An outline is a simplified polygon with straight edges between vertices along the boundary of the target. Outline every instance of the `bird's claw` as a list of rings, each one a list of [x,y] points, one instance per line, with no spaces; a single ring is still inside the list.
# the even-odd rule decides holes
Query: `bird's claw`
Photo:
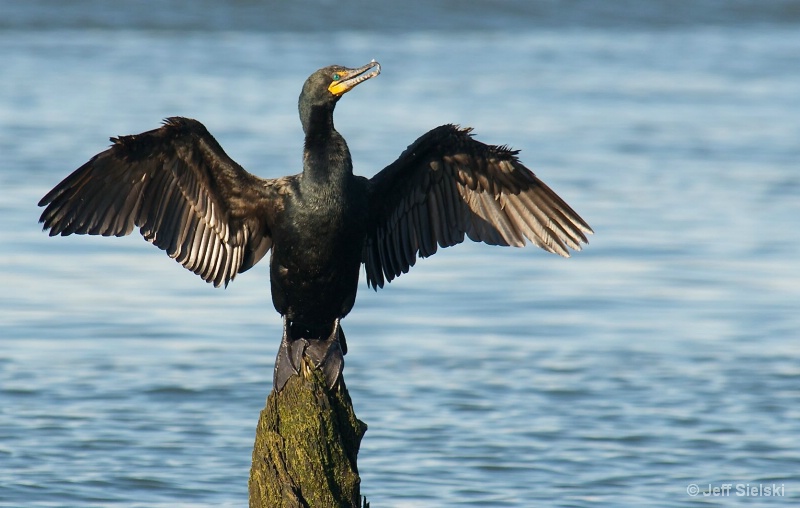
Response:
[[[332,334],[326,339],[308,339],[302,338],[293,340],[289,338],[286,325],[284,328],[284,333],[275,363],[273,387],[277,392],[281,391],[291,376],[300,374],[304,360],[304,356],[310,360],[313,367],[321,369],[329,389],[334,388],[339,380],[344,366],[343,352],[339,339],[340,331],[339,320],[336,320]]]

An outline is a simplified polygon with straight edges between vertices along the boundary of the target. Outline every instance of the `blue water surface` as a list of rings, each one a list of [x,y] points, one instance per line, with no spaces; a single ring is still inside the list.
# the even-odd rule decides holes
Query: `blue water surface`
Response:
[[[307,0],[266,10],[262,2],[198,2],[193,10],[174,2],[131,2],[112,10],[106,2],[8,1],[0,18],[0,281],[0,507],[102,507],[244,506],[256,422],[268,392],[282,324],[270,301],[266,263],[240,276],[225,290],[214,289],[135,235],[123,238],[49,237],[39,229],[37,201],[62,178],[108,145],[107,138],[155,128],[163,117],[181,115],[200,119],[235,160],[260,177],[274,177],[299,171],[303,138],[295,107],[302,82],[314,69],[334,62],[355,67],[376,58],[383,73],[344,98],[336,109],[336,126],[348,140],[358,174],[374,175],[427,129],[450,122],[473,127],[479,140],[521,149],[520,158],[573,206],[596,230],[587,249],[566,260],[540,251],[465,244],[438,252],[376,294],[363,283],[355,309],[344,321],[350,347],[344,374],[359,417],[369,425],[358,459],[363,491],[374,507],[796,506],[800,498],[800,88],[798,4],[788,1],[564,3],[522,2],[409,3],[415,10]]]

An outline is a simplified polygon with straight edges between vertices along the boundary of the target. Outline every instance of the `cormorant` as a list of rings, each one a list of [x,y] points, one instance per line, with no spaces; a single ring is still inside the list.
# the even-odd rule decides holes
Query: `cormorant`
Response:
[[[180,117],[167,118],[162,127],[136,135],[111,138],[112,146],[89,160],[43,197],[38,206],[47,206],[39,219],[51,235],[86,234],[124,236],[138,226],[143,237],[207,281],[219,287],[253,266],[271,249],[270,272],[272,300],[285,325],[275,368],[274,386],[277,391],[300,368],[303,355],[308,356],[334,386],[341,372],[346,345],[339,323],[354,306],[361,263],[365,265],[368,285],[376,289],[413,267],[417,259],[469,239],[495,245],[523,246],[527,240],[549,252],[569,257],[568,248],[579,251],[592,229],[576,212],[518,160],[516,150],[481,143],[472,137],[471,130],[445,124],[419,137],[396,160],[370,179],[354,175],[350,153],[343,137],[333,128],[333,109],[343,94],[380,73],[380,64],[374,61],[357,69],[331,65],[314,72],[305,82],[299,100],[299,113],[304,133],[303,170],[300,174],[273,179],[255,177],[233,161],[199,121]]]

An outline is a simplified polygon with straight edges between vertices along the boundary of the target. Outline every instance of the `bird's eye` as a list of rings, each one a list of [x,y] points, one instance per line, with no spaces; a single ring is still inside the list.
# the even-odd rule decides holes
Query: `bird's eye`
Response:
[[[333,76],[333,80],[336,81],[340,80],[341,78],[340,74],[338,73],[334,73]]]

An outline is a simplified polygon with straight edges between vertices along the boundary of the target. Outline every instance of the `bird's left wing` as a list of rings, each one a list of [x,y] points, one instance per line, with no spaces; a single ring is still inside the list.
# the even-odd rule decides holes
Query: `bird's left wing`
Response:
[[[191,119],[177,117],[167,119],[163,127],[136,135],[112,138],[113,145],[76,170],[42,198],[38,206],[47,206],[39,219],[51,235],[87,234],[122,237],[138,226],[145,239],[162,249],[188,269],[217,286],[225,284],[260,260],[273,245],[269,225],[270,210],[280,204],[278,180],[264,180],[249,173],[229,157],[201,123]]]
[[[370,220],[363,255],[369,285],[376,288],[406,272],[415,264],[417,255],[426,257],[436,253],[437,246],[448,247],[462,242],[464,237],[494,245],[523,246],[527,240],[547,251],[568,257],[568,249],[581,250],[581,243],[587,243],[586,233],[592,233],[591,228],[575,211],[517,159],[517,152],[502,146],[486,145],[472,138],[469,129],[462,129],[452,125],[444,125],[428,132],[416,141],[394,162],[369,180]]]

